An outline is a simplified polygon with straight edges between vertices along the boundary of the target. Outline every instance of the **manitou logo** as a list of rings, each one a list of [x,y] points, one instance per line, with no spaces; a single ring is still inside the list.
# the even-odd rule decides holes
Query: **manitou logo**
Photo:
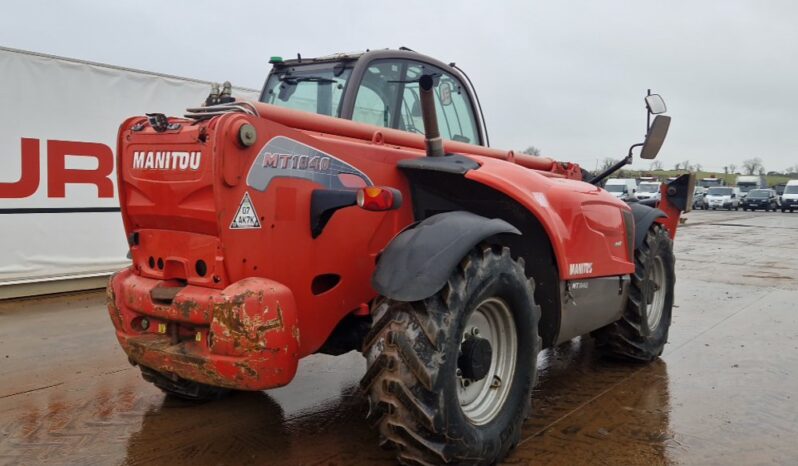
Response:
[[[569,265],[570,275],[583,275],[592,273],[593,263],[574,263]]]
[[[201,152],[173,151],[135,151],[133,157],[133,168],[147,170],[147,169],[160,170],[198,170],[200,165],[201,157]]]

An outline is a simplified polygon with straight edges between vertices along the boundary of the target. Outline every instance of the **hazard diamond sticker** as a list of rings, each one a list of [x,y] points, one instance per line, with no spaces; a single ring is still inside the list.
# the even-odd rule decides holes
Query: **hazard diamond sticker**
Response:
[[[236,213],[230,226],[230,229],[257,229],[261,228],[260,221],[250,197],[247,191],[244,196]]]

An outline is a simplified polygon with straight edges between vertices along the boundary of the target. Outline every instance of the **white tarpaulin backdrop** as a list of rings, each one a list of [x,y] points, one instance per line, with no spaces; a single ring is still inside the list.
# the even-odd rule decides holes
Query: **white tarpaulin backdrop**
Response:
[[[181,116],[187,107],[199,105],[208,94],[210,83],[0,48],[0,285],[104,274],[125,267],[127,246],[119,212],[85,212],[93,208],[118,208],[115,173],[110,177],[114,184],[113,197],[102,198],[96,184],[67,183],[62,198],[56,189],[48,189],[48,141],[77,141],[104,144],[116,155],[115,137],[119,126],[126,117],[152,112]],[[23,177],[21,147],[23,138],[39,140],[39,184],[31,196],[14,198],[15,184]],[[68,154],[64,156],[66,169],[97,170],[99,158]],[[233,94],[246,99],[257,100],[257,91],[236,88]],[[24,175],[35,181],[36,171],[29,170]]]

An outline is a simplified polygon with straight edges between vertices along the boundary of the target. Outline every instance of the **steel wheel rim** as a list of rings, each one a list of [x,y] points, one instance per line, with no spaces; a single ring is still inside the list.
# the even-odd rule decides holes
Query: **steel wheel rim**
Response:
[[[649,330],[652,332],[659,326],[663,313],[665,300],[665,269],[663,261],[660,257],[655,257],[653,261],[649,279],[650,297],[646,307],[646,318]]]
[[[486,339],[490,342],[492,351],[490,367],[486,376],[477,382],[462,378],[458,370],[457,381],[458,398],[462,412],[474,425],[484,425],[493,420],[501,410],[508,396],[514,376],[518,349],[516,328],[513,316],[508,305],[499,298],[491,297],[481,302],[471,314],[464,328],[463,341],[474,336],[473,329],[478,329],[478,337]]]

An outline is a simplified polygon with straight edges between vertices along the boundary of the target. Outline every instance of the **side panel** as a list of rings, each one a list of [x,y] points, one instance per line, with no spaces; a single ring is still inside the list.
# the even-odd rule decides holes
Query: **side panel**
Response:
[[[504,161],[474,156],[482,165],[480,169],[469,171],[465,176],[469,179],[491,187],[516,200],[540,220],[550,239],[555,252],[561,280],[568,280],[595,277],[624,275],[633,273],[634,265],[629,255],[628,242],[622,212],[631,210],[626,204],[605,191],[586,183],[572,180],[546,177],[538,173]]]
[[[622,315],[628,295],[630,280],[629,276],[620,276],[568,281],[560,284],[562,308],[561,324],[557,342],[559,344],[578,336],[586,334],[618,320]]]
[[[401,191],[405,199],[411,199],[406,180],[396,166],[398,160],[413,157],[413,153],[396,147],[347,138],[301,131],[264,119],[253,118],[249,121],[257,130],[257,142],[247,150],[237,144],[237,132],[232,121],[241,117],[226,116],[219,120],[216,156],[217,171],[221,172],[223,163],[233,160],[240,164],[243,176],[236,184],[217,181],[215,190],[220,242],[224,248],[224,260],[228,277],[231,283],[249,276],[261,276],[283,284],[293,292],[299,315],[300,355],[312,354],[322,345],[338,322],[377,295],[370,285],[377,256],[396,233],[413,221],[411,203],[407,202],[401,209],[387,212],[372,212],[353,207],[338,210],[315,239],[311,227],[311,199],[313,190],[355,188],[373,184],[393,187]],[[258,223],[250,228],[233,228],[233,221],[248,195]]]

